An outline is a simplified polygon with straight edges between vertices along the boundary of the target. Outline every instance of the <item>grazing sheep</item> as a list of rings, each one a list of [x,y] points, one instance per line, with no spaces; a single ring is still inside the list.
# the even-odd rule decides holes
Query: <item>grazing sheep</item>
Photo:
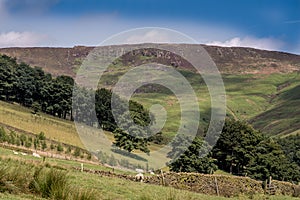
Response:
[[[156,175],[155,174],[152,170],[148,170],[148,173],[152,175]]]
[[[135,177],[135,180],[138,181],[143,182],[144,178],[143,174],[142,173],[138,173]]]
[[[37,158],[41,158],[41,156],[39,154],[35,153],[32,154],[32,155]]]
[[[13,151],[14,155],[18,155],[19,153],[15,151]]]
[[[21,152],[21,155],[26,156],[28,154]]]

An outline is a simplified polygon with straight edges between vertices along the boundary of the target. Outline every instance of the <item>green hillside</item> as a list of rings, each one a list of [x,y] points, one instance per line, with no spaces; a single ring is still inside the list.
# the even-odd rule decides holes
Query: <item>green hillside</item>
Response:
[[[216,64],[222,75],[226,90],[227,114],[235,118],[248,120],[254,127],[259,129],[269,135],[286,135],[292,133],[296,133],[299,129],[299,112],[298,108],[299,92],[299,76],[300,56],[298,55],[281,52],[260,50],[251,48],[206,46],[207,45],[198,45],[205,49]],[[210,105],[209,94],[205,85],[200,75],[196,74],[188,62],[172,55],[169,60],[155,57],[156,53],[154,49],[148,50],[145,52],[137,52],[136,56],[125,55],[119,59],[106,71],[105,75],[101,77],[100,84],[104,87],[111,89],[120,77],[126,72],[133,67],[146,62],[158,62],[170,66],[176,64],[176,70],[183,74],[191,84],[199,98],[201,115],[201,128],[205,127],[209,121],[210,117]],[[38,66],[54,76],[63,75],[69,75],[74,78],[78,69],[86,57],[95,48],[91,47],[78,46],[71,48],[6,48],[0,49],[0,53],[16,58],[18,63],[23,62],[30,64],[32,66]],[[180,116],[180,109],[175,96],[169,95],[173,93],[165,89],[153,90],[153,86],[151,90],[145,91],[141,90],[134,95],[133,99],[149,108],[154,103],[161,103],[168,111],[169,118],[163,131],[166,136],[171,137],[178,128]],[[101,47],[104,51],[122,48],[126,48],[130,45],[124,45],[122,46],[107,46]],[[181,44],[174,47],[188,49],[197,45]]]
[[[222,74],[226,92],[227,114],[237,119],[246,120],[250,122],[254,127],[269,135],[276,135],[280,134],[284,135],[299,130],[300,122],[299,114],[300,74],[296,72],[284,74],[280,73],[270,74],[242,74],[236,75],[226,74]],[[155,86],[151,89],[140,89],[132,98],[149,109],[154,104],[162,104],[168,112],[168,119],[163,130],[166,135],[171,136],[178,129],[180,122],[180,106],[175,96],[168,90]],[[202,130],[206,126],[210,119],[210,103],[209,94],[206,86],[200,75],[190,71],[181,69],[179,71],[191,84],[199,100]],[[102,87],[113,88],[115,84],[122,75],[132,67],[128,67],[127,70],[110,67],[111,70],[104,75],[100,82]]]

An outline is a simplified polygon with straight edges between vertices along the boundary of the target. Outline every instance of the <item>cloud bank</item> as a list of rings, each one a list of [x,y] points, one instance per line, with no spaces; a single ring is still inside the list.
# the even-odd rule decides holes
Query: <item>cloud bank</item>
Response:
[[[47,36],[31,32],[20,32],[10,31],[12,32],[0,33],[0,47],[22,47],[35,46],[39,46],[43,40],[47,39]]]
[[[223,42],[219,41],[214,41],[206,43],[208,45],[220,46],[227,47],[249,47],[258,49],[271,50],[282,50],[280,49],[284,46],[284,42],[281,41],[276,39],[270,38],[260,38],[250,37],[248,36],[243,38],[237,37],[231,39]]]

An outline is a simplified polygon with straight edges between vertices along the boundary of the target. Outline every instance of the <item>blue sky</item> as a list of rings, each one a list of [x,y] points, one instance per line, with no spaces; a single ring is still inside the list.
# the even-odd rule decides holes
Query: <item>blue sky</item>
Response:
[[[96,45],[110,36],[129,29],[144,27],[160,27],[173,29],[189,35],[200,43],[224,46],[248,46],[256,48],[286,51],[300,54],[300,0],[193,0],[186,0],[182,1],[176,0],[88,0],[0,0],[0,47],[21,46],[63,46],[86,45]]]

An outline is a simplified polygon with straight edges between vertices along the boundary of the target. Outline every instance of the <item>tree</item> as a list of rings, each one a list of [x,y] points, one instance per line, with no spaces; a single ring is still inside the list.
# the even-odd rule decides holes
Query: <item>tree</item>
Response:
[[[217,142],[212,151],[213,155],[213,158],[217,159],[219,168],[228,172],[236,174],[240,174],[244,173],[244,168],[247,166],[254,155],[253,152],[256,147],[263,139],[262,134],[255,130],[249,125],[245,122],[241,121],[236,121],[232,119],[226,119],[221,135]]]
[[[9,101],[13,99],[15,94],[14,93],[14,86],[16,81],[15,70],[17,65],[16,60],[5,55],[0,55],[0,99],[4,100]]]
[[[113,144],[116,146],[129,152],[131,152],[135,149],[137,150],[141,150],[142,152],[149,153],[150,151],[148,148],[148,143],[147,138],[140,137],[136,136],[134,136],[123,131],[122,129],[118,128],[114,131],[115,142]]]
[[[192,142],[192,139],[190,137],[183,135],[177,135],[173,140],[171,143],[172,149],[172,151],[168,152],[168,157],[174,160],[174,159],[178,158],[181,154],[188,150],[188,148]]]
[[[168,165],[169,166],[171,171],[180,172],[190,172],[207,173],[205,174],[213,173],[218,168],[216,164],[215,165],[215,160],[209,156],[202,157],[203,153],[208,153],[207,143],[204,142],[202,138],[198,137],[195,137],[195,138],[191,144],[186,151],[177,158],[173,159]],[[178,152],[178,151],[177,147],[174,152]],[[177,153],[173,154],[168,154],[175,156],[176,154]],[[173,147],[174,149],[177,145],[174,145]],[[176,144],[177,144],[178,140],[177,139]]]
[[[290,162],[294,162],[300,166],[300,134],[295,134],[297,135],[293,135],[281,138],[278,139],[278,143],[281,147],[287,157],[290,161]]]
[[[266,139],[258,144],[253,153],[255,156],[251,160],[248,165],[246,170],[249,176],[255,179],[264,180],[272,176],[272,178],[279,180],[292,181],[296,181],[296,182],[300,181],[300,167],[296,163],[290,162],[284,153],[279,144],[272,139]]]
[[[41,110],[41,107],[39,103],[38,102],[34,102],[31,107],[32,107],[33,111],[33,112],[31,113],[36,114]]]

